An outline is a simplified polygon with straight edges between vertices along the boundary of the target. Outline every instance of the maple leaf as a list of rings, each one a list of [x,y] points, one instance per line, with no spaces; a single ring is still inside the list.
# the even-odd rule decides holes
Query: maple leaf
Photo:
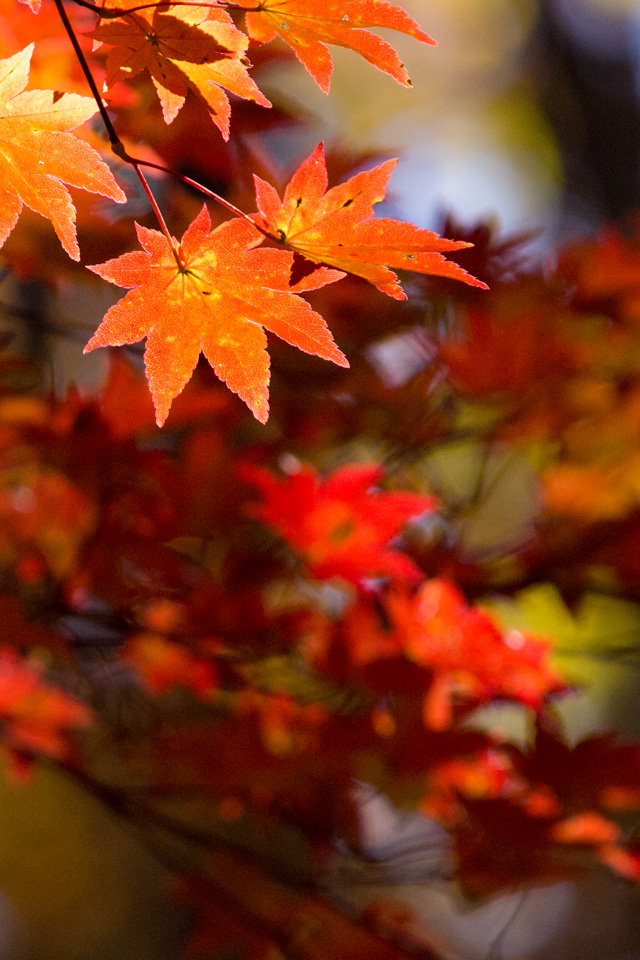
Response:
[[[87,35],[116,48],[108,55],[105,87],[110,87],[119,80],[128,80],[145,69],[149,71],[160,101],[166,123],[172,122],[184,103],[188,87],[194,90],[204,101],[212,118],[226,141],[229,137],[230,103],[222,87],[242,98],[252,100],[266,107],[271,106],[247,72],[247,61],[241,59],[248,45],[248,38],[235,28],[229,14],[220,9],[188,6],[168,13],[159,8],[125,13],[123,17],[103,24]]]
[[[431,703],[425,702],[426,719],[432,706],[438,715],[437,693],[446,699],[459,683],[475,697],[487,700],[502,697],[518,701],[537,710],[551,693],[565,691],[567,687],[561,675],[550,662],[548,642],[542,637],[515,630],[502,632],[487,613],[479,608],[467,606],[463,594],[447,580],[434,579],[424,583],[409,605],[411,619],[405,622],[407,654],[412,660],[436,670],[436,688],[441,680],[441,689],[430,691]],[[399,606],[396,611],[402,617]]]
[[[383,492],[373,489],[382,475],[382,468],[376,464],[343,466],[322,482],[314,469],[308,466],[280,481],[267,470],[246,466],[241,472],[243,478],[259,487],[265,498],[264,503],[251,508],[251,514],[280,533],[290,546],[305,558],[313,575],[321,580],[337,576],[349,582],[357,583],[364,578],[382,574],[401,576],[415,581],[421,575],[408,556],[389,546],[389,541],[398,534],[409,519],[437,506],[436,498],[403,491]]]
[[[147,336],[145,363],[159,427],[165,422],[173,399],[181,392],[195,368],[201,348],[217,375],[243,399],[261,423],[268,418],[269,361],[264,328],[304,351],[348,367],[348,362],[335,344],[324,320],[295,292],[314,289],[341,277],[336,271],[320,269],[291,288],[289,280],[294,255],[273,249],[253,250],[264,238],[249,222],[238,218],[224,222],[212,232],[206,204],[186,231],[178,250],[180,268],[166,238],[160,232],[135,225],[143,252],[137,251],[89,268],[108,281],[133,289],[109,311],[84,352],[103,346],[133,343]]]
[[[265,44],[278,36],[288,44],[321,89],[328,94],[333,66],[332,57],[324,44],[329,43],[352,49],[362,55],[367,61],[406,86],[412,85],[406,70],[392,46],[385,40],[369,31],[370,27],[390,28],[430,45],[436,44],[403,9],[384,0],[261,0],[257,9],[253,0],[239,0],[238,5],[247,10],[246,19],[247,30],[252,39]]]
[[[2,146],[0,153],[0,245],[4,243],[16,224],[24,205],[50,220],[66,252],[77,261],[80,257],[75,226],[76,211],[65,183],[118,201],[125,202],[126,196],[115,181],[108,167],[88,144],[67,132],[82,124],[97,112],[94,99],[74,94],[57,95],[52,90],[25,90],[28,80],[33,43],[20,52],[0,62],[0,139]]]
[[[148,389],[144,378],[127,359],[115,353],[110,359],[109,376],[101,391],[99,401],[100,412],[113,437],[122,440],[139,436],[155,429],[155,416]],[[198,388],[194,384],[191,390],[180,395],[173,407],[173,422],[190,425],[212,414],[220,415],[230,408],[233,399],[223,390]]]
[[[469,247],[469,243],[441,238],[435,233],[401,221],[373,217],[373,205],[384,199],[388,181],[397,161],[390,160],[371,170],[357,174],[342,184],[327,190],[328,181],[323,144],[320,143],[294,174],[286,188],[283,201],[271,185],[254,175],[258,211],[253,220],[276,238],[312,261],[327,263],[364,278],[394,299],[406,299],[406,295],[390,267],[452,278],[487,290],[486,285],[469,274],[457,264],[446,260],[442,253]]]
[[[516,631],[502,632],[485,611],[467,605],[463,594],[450,582],[438,578],[424,581],[414,595],[397,583],[373,604],[361,601],[346,615],[343,636],[351,662],[362,668],[376,660],[390,661],[401,656],[433,673],[433,677],[424,699],[423,712],[425,724],[430,730],[443,730],[450,726],[453,719],[453,706],[462,698],[470,706],[500,698],[516,701],[538,711],[550,694],[565,691],[567,687],[559,673],[550,662],[548,644],[542,637]]]

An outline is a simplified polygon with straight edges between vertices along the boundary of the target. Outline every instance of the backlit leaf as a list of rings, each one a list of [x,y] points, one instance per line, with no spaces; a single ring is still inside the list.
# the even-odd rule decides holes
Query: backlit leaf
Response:
[[[259,177],[254,177],[258,210],[255,220],[275,237],[312,261],[326,263],[364,278],[395,299],[407,299],[392,268],[449,277],[485,289],[486,285],[474,278],[458,265],[445,259],[443,253],[465,248],[469,244],[443,239],[433,232],[401,221],[373,217],[373,205],[384,199],[388,181],[397,161],[390,160],[372,170],[357,174],[344,183],[327,191],[328,182],[323,145],[319,144],[294,174],[286,189],[282,201],[274,188]]]
[[[404,66],[391,45],[380,37],[370,32],[370,27],[387,27],[412,36],[421,42],[431,45],[435,43],[404,10],[384,0],[262,0],[257,11],[252,0],[240,0],[239,5],[248,11],[246,16],[247,30],[253,39],[263,43],[271,41],[277,35],[287,43],[323,91],[328,93],[333,66],[331,55],[326,47],[327,43],[349,48],[361,54],[366,60],[404,85],[411,86],[411,82]]]
[[[0,139],[2,146],[0,153],[0,244],[4,243],[15,226],[24,205],[50,220],[66,252],[74,259],[80,259],[75,226],[76,210],[64,183],[106,196],[118,202],[125,202],[126,197],[115,181],[109,169],[94,149],[68,132],[85,122],[97,112],[94,99],[73,94],[56,95],[53,91],[26,90],[33,47],[32,43],[16,55],[0,62]]]
[[[205,205],[186,232],[177,251],[180,267],[167,240],[160,232],[137,226],[138,236],[143,249],[89,268],[114,284],[133,289],[107,313],[99,329],[86,346],[85,352],[97,347],[133,343],[147,337],[145,360],[158,425],[163,425],[172,402],[188,382],[202,350],[219,377],[246,402],[258,420],[266,423],[268,412],[269,361],[265,328],[302,350],[347,367],[348,363],[336,345],[323,319],[291,287],[289,281],[293,254],[270,249],[254,250],[263,237],[248,221],[237,219],[227,221],[210,233],[210,218]],[[341,278],[334,270],[315,271],[316,286]],[[307,279],[305,290],[315,286]]]

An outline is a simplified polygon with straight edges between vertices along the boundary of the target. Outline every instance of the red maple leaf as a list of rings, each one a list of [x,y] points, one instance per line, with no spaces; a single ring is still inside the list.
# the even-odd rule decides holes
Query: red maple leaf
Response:
[[[328,94],[333,66],[331,55],[324,44],[328,43],[352,49],[361,54],[366,60],[404,85],[412,86],[404,65],[391,45],[368,29],[372,27],[390,28],[411,36],[424,43],[436,44],[403,9],[384,0],[262,0],[256,8],[254,0],[239,0],[238,5],[247,10],[246,18],[247,30],[252,39],[265,43],[279,36],[293,49],[297,57],[324,92]]]
[[[442,730],[451,725],[455,702],[468,707],[499,698],[517,701],[538,710],[549,694],[567,689],[562,677],[550,662],[548,644],[543,638],[518,631],[502,632],[485,611],[467,604],[462,593],[450,582],[440,579],[424,581],[415,595],[396,585],[377,598],[375,608],[363,599],[351,609],[345,619],[343,635],[351,662],[360,667],[368,666],[377,660],[391,661],[402,657],[432,672],[433,676],[424,699],[424,720],[429,729]]]
[[[394,299],[407,299],[392,268],[447,277],[487,290],[486,285],[473,277],[457,264],[446,260],[442,253],[469,247],[469,243],[441,238],[436,233],[401,221],[373,217],[373,205],[384,199],[388,181],[397,161],[390,160],[371,170],[360,173],[340,185],[327,190],[328,179],[322,142],[296,171],[287,186],[282,201],[275,188],[255,175],[258,212],[254,220],[277,239],[314,262],[327,263],[364,278]]]
[[[205,205],[185,233],[179,246],[172,247],[162,233],[136,225],[142,249],[89,268],[112,283],[133,289],[107,313],[100,326],[85,348],[85,353],[99,346],[131,344],[147,336],[145,357],[146,369],[159,427],[164,423],[172,402],[188,382],[202,350],[218,376],[245,401],[258,420],[266,422],[268,415],[269,358],[266,349],[265,328],[302,350],[347,367],[348,363],[336,345],[324,321],[295,291],[311,290],[341,277],[336,271],[321,269],[291,287],[290,278],[293,254],[271,249],[253,250],[264,238],[250,223],[239,218],[227,221],[210,233],[210,218]]]
[[[401,576],[415,581],[420,575],[412,561],[404,554],[388,545],[389,541],[398,534],[409,519],[437,506],[436,498],[403,491],[383,492],[375,489],[383,470],[376,464],[342,466],[323,482],[314,469],[307,466],[281,480],[265,469],[247,467],[242,470],[243,477],[259,487],[264,497],[264,503],[251,507],[251,513],[280,534],[306,561],[312,574],[321,580],[336,576],[356,584],[364,578],[379,575]]]
[[[550,662],[548,642],[544,638],[516,630],[503,632],[485,611],[467,604],[462,593],[448,581],[435,579],[424,583],[410,604],[410,619],[405,621],[407,642],[406,650],[411,659],[435,669],[437,676],[425,708],[428,717],[430,708],[438,715],[438,698],[445,700],[458,684],[475,698],[486,701],[500,697],[518,701],[538,710],[550,693],[564,691],[567,687],[560,673]]]

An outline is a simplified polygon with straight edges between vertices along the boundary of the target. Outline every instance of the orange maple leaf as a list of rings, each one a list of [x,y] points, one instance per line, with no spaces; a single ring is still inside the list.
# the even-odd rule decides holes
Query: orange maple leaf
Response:
[[[406,86],[412,86],[408,74],[393,47],[386,41],[369,31],[370,27],[390,28],[413,37],[426,44],[435,45],[435,41],[420,29],[419,25],[401,8],[383,0],[261,0],[257,7],[254,0],[239,0],[238,5],[247,10],[246,19],[247,30],[252,39],[265,43],[279,36],[292,48],[300,61],[323,91],[328,94],[333,66],[332,57],[324,44],[328,43],[352,49],[362,55],[367,61]]]
[[[282,201],[273,186],[254,175],[258,212],[253,219],[276,238],[313,261],[327,263],[364,278],[394,299],[406,299],[406,295],[390,267],[452,278],[487,290],[486,285],[469,274],[457,264],[446,260],[442,253],[469,247],[469,243],[441,238],[435,233],[401,221],[373,217],[373,205],[384,199],[388,181],[397,161],[392,159],[369,171],[359,173],[342,184],[327,190],[328,180],[323,146],[321,142],[294,174],[286,188]]]
[[[58,98],[53,90],[25,90],[28,80],[31,56],[35,45],[31,44],[20,52],[0,62],[0,139],[2,146],[0,153],[0,245],[4,243],[16,224],[24,205],[50,220],[66,252],[74,259],[80,259],[75,226],[76,211],[65,183],[106,196],[118,202],[126,202],[126,196],[115,181],[108,167],[88,144],[67,132],[79,126],[96,113],[97,108],[94,99],[74,94],[64,94]]]
[[[118,286],[134,288],[110,310],[85,348],[85,353],[99,346],[131,344],[147,336],[145,363],[159,427],[165,422],[173,399],[181,392],[195,368],[201,349],[220,378],[241,397],[262,423],[268,418],[269,361],[265,328],[302,350],[347,367],[348,362],[336,346],[324,320],[296,292],[316,288],[343,276],[334,271],[321,268],[292,287],[289,283],[293,254],[271,249],[253,250],[264,238],[248,221],[238,218],[224,222],[211,233],[209,212],[205,206],[186,231],[177,250],[180,266],[168,241],[160,232],[135,225],[143,252],[136,251],[88,268]]]
[[[280,480],[264,469],[246,466],[241,472],[243,478],[256,485],[264,495],[264,503],[250,507],[251,513],[280,534],[290,546],[304,557],[312,574],[321,580],[337,576],[356,584],[364,578],[379,575],[393,575],[415,581],[420,578],[420,572],[408,556],[390,546],[388,542],[398,535],[409,519],[437,507],[437,498],[404,491],[383,492],[374,488],[383,473],[378,464],[345,465],[323,481],[310,466],[303,466],[300,471]]]
[[[247,72],[248,61],[240,59],[248,46],[248,38],[235,28],[229,14],[218,8],[187,6],[167,12],[159,8],[124,13],[122,17],[100,25],[89,34],[94,40],[115,47],[108,56],[105,87],[110,87],[119,80],[129,80],[145,69],[149,71],[160,101],[166,123],[172,122],[184,103],[189,86],[203,99],[214,122],[219,128],[225,140],[229,138],[230,103],[222,87],[242,98],[252,100],[266,107],[271,106]]]

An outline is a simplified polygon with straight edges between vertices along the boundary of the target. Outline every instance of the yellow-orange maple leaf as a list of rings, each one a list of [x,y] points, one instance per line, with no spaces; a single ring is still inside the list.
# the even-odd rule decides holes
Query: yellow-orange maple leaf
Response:
[[[164,8],[144,9],[124,13],[122,17],[99,25],[89,36],[114,48],[108,56],[105,86],[110,87],[119,80],[129,80],[145,69],[149,71],[160,100],[165,122],[172,122],[184,103],[189,87],[201,97],[225,139],[229,138],[230,104],[223,88],[244,99],[252,100],[266,107],[271,106],[247,72],[247,61],[241,59],[248,45],[248,38],[235,28],[229,14],[220,9],[194,6],[171,8],[170,14]]]
[[[393,47],[367,28],[389,28],[412,36],[418,40],[431,45],[436,44],[403,9],[384,0],[261,0],[257,7],[254,0],[239,0],[239,6],[247,10],[246,19],[248,33],[253,39],[263,43],[271,41],[277,34],[293,49],[297,57],[323,91],[328,94],[333,66],[332,57],[325,44],[329,43],[351,49],[362,55],[366,60],[404,85],[412,86],[407,71]]]
[[[327,190],[328,182],[323,145],[319,144],[294,174],[286,188],[283,201],[271,185],[254,175],[258,212],[254,220],[275,237],[314,262],[327,263],[364,278],[394,299],[406,299],[406,295],[390,267],[451,278],[485,289],[486,285],[472,276],[456,263],[447,260],[442,254],[468,247],[469,243],[441,238],[436,233],[401,221],[373,217],[373,205],[384,199],[388,181],[397,161],[390,160],[370,171],[359,173],[344,183]]]
[[[195,368],[201,349],[220,378],[241,397],[260,421],[266,422],[268,415],[269,358],[266,349],[265,328],[304,351],[345,366],[349,364],[334,342],[325,322],[296,292],[315,289],[340,278],[342,274],[322,267],[292,287],[289,281],[294,254],[272,249],[253,250],[264,238],[252,224],[239,218],[224,222],[211,233],[209,212],[205,206],[185,233],[177,251],[181,264],[180,269],[167,239],[159,232],[136,225],[142,250],[88,268],[119,286],[134,288],[106,314],[104,320],[85,348],[85,352],[100,346],[131,344],[147,336],[145,362],[158,425],[163,425],[174,398],[181,392]]]
[[[115,181],[108,167],[92,147],[68,132],[82,124],[97,112],[94,99],[73,94],[58,96],[51,90],[25,90],[28,80],[33,43],[20,52],[0,62],[0,245],[4,243],[15,226],[24,205],[50,220],[66,252],[77,261],[80,257],[75,226],[76,211],[65,183],[125,203],[126,197]]]

